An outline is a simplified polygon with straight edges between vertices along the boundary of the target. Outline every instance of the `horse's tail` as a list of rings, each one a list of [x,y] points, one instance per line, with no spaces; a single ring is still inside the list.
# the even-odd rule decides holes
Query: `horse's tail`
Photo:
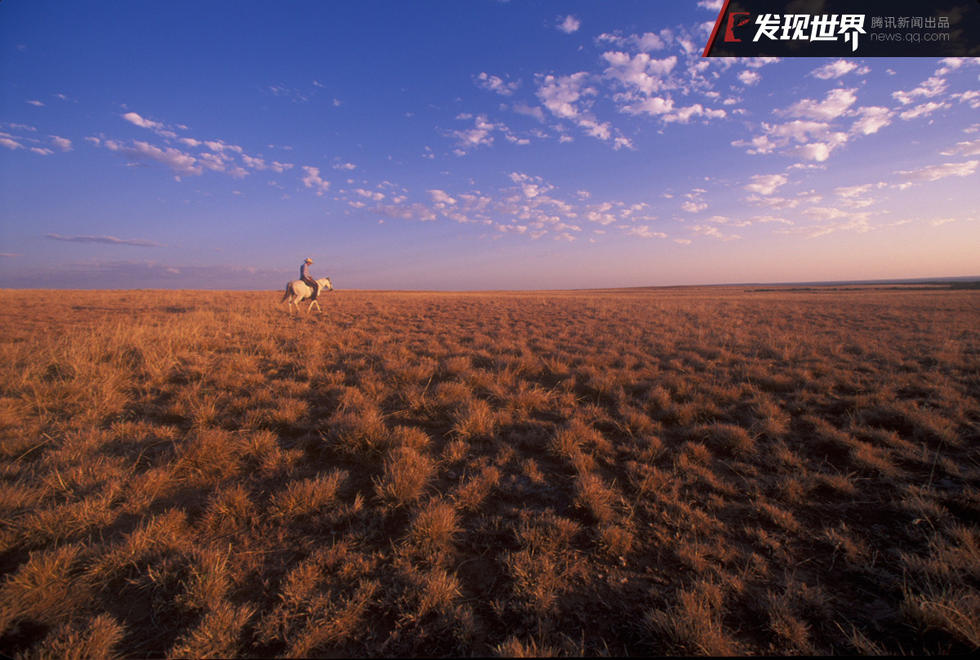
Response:
[[[291,293],[291,283],[287,283],[286,285],[284,294],[280,302],[285,302],[289,297]]]

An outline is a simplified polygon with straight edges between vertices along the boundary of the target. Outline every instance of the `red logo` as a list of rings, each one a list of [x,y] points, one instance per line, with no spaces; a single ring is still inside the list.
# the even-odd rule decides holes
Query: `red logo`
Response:
[[[750,18],[741,19],[740,21],[736,23],[736,16],[750,16],[749,12],[729,12],[724,39],[725,42],[741,42],[741,39],[734,37],[734,28],[744,26],[750,22]]]

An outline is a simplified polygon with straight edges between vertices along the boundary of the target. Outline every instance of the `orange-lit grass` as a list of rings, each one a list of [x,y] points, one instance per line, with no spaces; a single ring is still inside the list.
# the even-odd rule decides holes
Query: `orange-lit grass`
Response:
[[[589,292],[472,294],[335,292],[322,316],[288,317],[272,293],[76,292],[55,306],[45,293],[0,291],[0,648],[25,656],[464,655],[952,653],[977,650],[980,559],[980,400],[980,295],[970,291],[861,289],[821,290],[680,289]]]

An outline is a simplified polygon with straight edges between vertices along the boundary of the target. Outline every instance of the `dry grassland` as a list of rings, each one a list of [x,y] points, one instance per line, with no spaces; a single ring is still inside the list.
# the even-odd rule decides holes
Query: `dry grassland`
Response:
[[[479,294],[337,292],[323,296],[326,314],[289,318],[276,293],[0,291],[0,650],[17,657],[214,656],[956,653],[977,650],[980,638],[980,292],[927,290],[749,291],[740,288]]]

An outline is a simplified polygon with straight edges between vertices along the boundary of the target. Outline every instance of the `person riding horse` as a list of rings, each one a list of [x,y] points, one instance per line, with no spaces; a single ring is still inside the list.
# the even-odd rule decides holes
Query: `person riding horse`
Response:
[[[313,262],[312,258],[307,257],[301,267],[300,275],[300,279],[309,286],[310,286],[313,292],[312,294],[311,301],[315,301],[319,292],[319,285],[309,272],[309,267]]]

